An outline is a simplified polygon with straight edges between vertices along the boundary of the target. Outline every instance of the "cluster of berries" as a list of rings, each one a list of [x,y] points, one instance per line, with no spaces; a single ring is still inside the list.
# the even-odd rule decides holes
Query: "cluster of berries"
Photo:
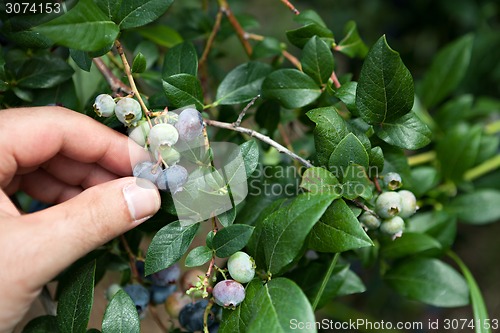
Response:
[[[201,114],[195,109],[187,108],[178,114],[174,112],[166,112],[148,121],[144,119],[140,104],[134,99],[129,97],[117,98],[117,101],[107,94],[97,95],[94,105],[94,110],[99,116],[108,117],[113,115],[128,128],[129,137],[138,144],[148,149],[151,155],[151,160],[142,162],[133,167],[133,176],[147,179],[154,183],[161,190],[174,194],[182,190],[184,185],[188,178],[188,172],[185,167],[178,164],[181,159],[181,154],[177,146],[188,145],[202,136],[203,128],[203,120]]]
[[[414,214],[418,208],[415,195],[411,191],[405,190],[396,191],[402,186],[402,180],[399,174],[391,172],[386,174],[383,179],[385,187],[389,190],[383,192],[376,198],[375,205],[375,215],[370,212],[366,211],[361,214],[358,219],[366,229],[380,229],[381,232],[392,236],[393,239],[401,236],[405,227],[404,219],[408,218]]]

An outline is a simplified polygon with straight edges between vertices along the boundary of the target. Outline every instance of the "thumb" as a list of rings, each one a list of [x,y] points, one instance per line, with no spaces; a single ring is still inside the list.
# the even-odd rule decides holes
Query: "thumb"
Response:
[[[29,264],[39,275],[39,283],[46,283],[73,262],[87,253],[110,240],[140,224],[156,213],[160,207],[160,198],[157,188],[148,180],[130,177],[115,180],[89,188],[77,196],[65,202],[36,213],[20,217],[37,230],[33,230],[33,253],[22,261]],[[36,262],[32,259],[37,258]]]

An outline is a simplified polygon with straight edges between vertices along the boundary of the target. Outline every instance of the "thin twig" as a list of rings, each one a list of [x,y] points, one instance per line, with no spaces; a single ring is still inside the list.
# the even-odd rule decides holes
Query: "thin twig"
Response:
[[[128,95],[132,94],[132,89],[120,80],[111,70],[104,62],[101,58],[94,58],[93,61],[96,67],[101,73],[104,77],[111,89],[116,95],[121,95],[121,93]]]
[[[56,316],[57,312],[57,305],[55,301],[53,300],[49,290],[48,289],[46,285],[42,287],[42,291],[39,297],[43,307],[44,307],[45,311],[48,315],[55,316]]]
[[[354,199],[352,200],[348,200],[353,203],[360,208],[369,213],[375,216],[378,216],[375,212],[362,203]]]
[[[246,34],[244,30],[236,18],[233,14],[227,2],[227,0],[218,0],[220,8],[224,13],[225,14],[236,33],[248,56],[252,55],[252,47],[247,38],[246,39]]]
[[[313,165],[308,161],[294,153],[282,145],[263,134],[250,129],[238,126],[236,127],[230,123],[226,123],[208,119],[204,121],[207,125],[239,132],[256,138],[261,141],[266,143],[275,148],[278,152],[283,153],[298,161],[302,164],[308,168],[313,167]]]
[[[222,7],[218,12],[216,18],[213,28],[210,34],[206,44],[205,48],[201,57],[199,61],[199,66],[201,66],[206,62],[207,58],[216,36],[219,30],[222,18],[223,12]]]
[[[295,15],[299,15],[300,14],[299,10],[297,10],[295,6],[287,0],[281,0],[281,2],[285,4]]]
[[[333,82],[334,85],[336,89],[338,89],[342,86],[341,85],[336,75],[335,71],[332,71],[331,77],[330,77]]]
[[[259,97],[260,99],[260,94],[256,96],[245,106],[245,107],[241,112],[238,117],[236,121],[232,125],[236,127],[240,126],[241,123],[243,118],[248,110],[255,102]]]
[[[285,50],[282,50],[282,52],[283,56],[287,59],[298,69],[302,71],[302,66],[300,61],[294,56]]]
[[[208,317],[210,314],[210,312],[214,302],[213,299],[210,299],[209,302],[206,307],[203,316],[203,328],[204,326],[203,332],[205,333],[209,333],[208,324]]]
[[[143,281],[137,269],[136,264],[136,257],[129,245],[128,242],[123,234],[121,236],[120,234],[120,239],[125,250],[129,258],[129,264],[132,274],[133,278],[139,282]]]

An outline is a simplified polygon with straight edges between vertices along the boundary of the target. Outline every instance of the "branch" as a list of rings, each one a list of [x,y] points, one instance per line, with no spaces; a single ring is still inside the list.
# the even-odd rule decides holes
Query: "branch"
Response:
[[[223,12],[222,7],[218,12],[216,18],[213,28],[210,34],[206,45],[202,55],[199,61],[199,66],[202,66],[206,61],[208,57],[209,52],[212,46],[218,31],[219,31],[220,26],[222,18]]]
[[[333,71],[330,78],[331,78],[336,89],[338,89],[342,86],[341,85],[336,75],[335,71]]]
[[[226,0],[218,0],[221,11],[225,14],[236,33],[246,52],[249,57],[252,53],[252,47],[247,38],[246,33],[236,18],[233,14]]]
[[[295,15],[299,15],[300,13],[295,7],[294,5],[287,0],[281,0],[281,2],[285,4]]]
[[[121,95],[121,93],[128,95],[132,94],[132,89],[120,80],[111,70],[104,62],[101,58],[94,58],[93,61],[96,67],[101,73],[110,87],[113,92],[117,95]]]
[[[306,167],[309,168],[314,166],[308,161],[294,153],[282,145],[267,136],[255,131],[254,130],[234,125],[230,123],[226,123],[213,120],[206,119],[205,122],[207,125],[230,130],[245,134],[254,137],[263,142],[268,144],[276,149],[278,152],[283,153],[289,156],[293,159],[298,161]]]
[[[259,97],[260,99],[260,94],[256,96],[255,96],[246,106],[241,112],[238,117],[236,121],[236,122],[233,123],[233,126],[238,127],[239,127],[241,123],[243,118],[248,110],[255,102]]]

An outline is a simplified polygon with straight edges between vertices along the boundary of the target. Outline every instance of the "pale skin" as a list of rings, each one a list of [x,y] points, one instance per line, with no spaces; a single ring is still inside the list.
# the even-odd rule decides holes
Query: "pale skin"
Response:
[[[87,116],[60,107],[36,107],[0,110],[0,288],[0,333],[11,332],[21,320],[39,294],[42,287],[73,262],[92,250],[145,221],[157,212],[160,206],[160,197],[156,188],[148,181],[130,177],[133,165],[138,161],[146,159],[147,155],[142,148],[134,144],[125,136],[99,123]],[[20,213],[9,197],[18,191],[23,191],[39,201],[56,204],[50,208],[31,214]]]

